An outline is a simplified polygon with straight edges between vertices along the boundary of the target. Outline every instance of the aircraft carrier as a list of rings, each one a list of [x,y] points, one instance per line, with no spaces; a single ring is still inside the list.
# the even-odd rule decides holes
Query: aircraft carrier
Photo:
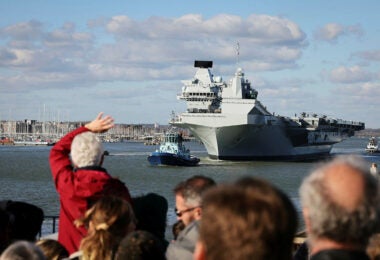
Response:
[[[179,127],[189,129],[192,134],[202,142],[207,150],[209,157],[213,159],[230,160],[287,160],[294,161],[315,160],[328,156],[334,144],[338,143],[351,136],[356,132],[365,128],[365,123],[338,119],[312,113],[301,113],[292,117],[280,116],[270,112],[257,98],[259,92],[253,88],[250,81],[244,77],[243,69],[237,68],[235,74],[228,82],[224,82],[221,77],[214,76],[211,70],[213,61],[195,61],[194,66],[197,70],[193,79],[183,81],[182,92],[176,97],[187,102],[187,111],[177,115],[173,115],[170,121],[171,124]]]

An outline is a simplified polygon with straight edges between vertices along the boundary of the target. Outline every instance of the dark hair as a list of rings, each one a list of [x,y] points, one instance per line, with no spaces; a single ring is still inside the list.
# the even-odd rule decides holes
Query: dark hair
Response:
[[[152,234],[146,231],[140,231],[134,231],[129,234],[121,241],[117,251],[115,260],[149,260],[153,259],[158,260],[165,260],[165,249],[160,240]]]
[[[136,229],[150,232],[158,238],[161,239],[166,247],[169,242],[165,240],[165,234],[167,223],[168,202],[166,198],[162,196],[155,193],[149,193],[142,196],[132,198],[132,202],[135,215],[137,220],[137,224]]]
[[[180,195],[184,198],[185,202],[185,204],[194,206],[198,206],[201,205],[203,193],[208,189],[216,185],[216,183],[212,178],[201,175],[195,175],[183,182],[181,182],[175,187],[174,192],[176,194]]]
[[[9,245],[11,243],[10,234],[11,229],[10,224],[10,219],[8,213],[4,210],[0,208],[0,255]]]
[[[200,224],[200,240],[205,246],[207,259],[216,259],[220,260],[227,259],[292,259],[292,244],[297,225],[297,213],[290,199],[281,191],[268,182],[259,179],[247,177],[239,180],[236,184],[222,186],[213,188],[205,193],[203,201],[203,213],[202,220]]]
[[[0,201],[0,207],[7,212],[10,217],[10,223],[11,231],[10,238],[13,240],[25,240],[34,242],[37,236],[40,231],[44,217],[44,213],[42,209],[35,205],[29,203],[18,201],[6,200],[4,201]]]

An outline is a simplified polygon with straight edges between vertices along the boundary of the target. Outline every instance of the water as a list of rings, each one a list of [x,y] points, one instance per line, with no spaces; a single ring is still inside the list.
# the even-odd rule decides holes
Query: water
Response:
[[[150,166],[147,160],[147,156],[158,147],[156,146],[148,146],[138,142],[126,142],[122,143],[104,143],[105,149],[111,154],[105,158],[104,166],[111,175],[119,177],[128,187],[133,197],[151,192],[157,193],[167,198],[169,204],[168,219],[168,226],[172,225],[176,220],[174,212],[174,196],[172,190],[176,184],[196,174],[200,174],[212,177],[217,183],[231,182],[242,176],[256,176],[267,180],[279,187],[288,194],[299,210],[299,203],[298,190],[302,180],[316,164],[314,163],[288,162],[237,162],[209,160],[203,146],[196,142],[184,143],[194,155],[200,157],[201,161],[199,167]],[[59,199],[55,190],[49,167],[48,158],[51,147],[47,146],[22,147],[8,146],[0,146],[0,200],[18,200],[28,202],[41,207],[46,215],[59,215]],[[352,138],[334,146],[331,154],[358,154],[367,160],[369,168],[372,161],[380,164],[380,155],[368,155],[363,152],[368,140],[367,138]]]

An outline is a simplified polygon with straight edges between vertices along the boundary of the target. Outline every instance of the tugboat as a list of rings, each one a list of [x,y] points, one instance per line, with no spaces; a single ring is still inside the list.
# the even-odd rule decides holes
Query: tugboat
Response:
[[[378,148],[378,142],[376,138],[377,137],[372,137],[370,138],[365,150],[368,153],[376,153],[380,152],[380,150]]]
[[[195,166],[199,164],[200,159],[190,154],[190,151],[183,144],[183,139],[182,134],[175,132],[168,132],[164,137],[164,141],[160,145],[159,149],[154,152],[147,158],[150,164],[154,166],[159,165],[185,166]]]

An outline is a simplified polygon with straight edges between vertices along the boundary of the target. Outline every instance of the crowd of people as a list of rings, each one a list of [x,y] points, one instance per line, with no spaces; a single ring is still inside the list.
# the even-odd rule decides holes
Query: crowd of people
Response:
[[[170,242],[165,237],[168,202],[162,195],[152,193],[132,198],[125,183],[113,177],[102,166],[105,152],[96,134],[105,132],[114,126],[113,118],[100,113],[94,120],[64,136],[51,150],[49,158],[53,180],[60,200],[58,239],[47,238],[37,239],[44,217],[42,209],[26,202],[0,201],[0,260],[17,259],[55,259],[103,260],[185,259],[207,260],[258,259],[316,260],[323,259],[380,259],[380,208],[377,170],[370,170],[365,161],[357,156],[338,156],[326,162],[320,163],[302,182],[300,189],[301,209],[306,232],[305,242],[295,250],[294,239],[300,222],[294,204],[281,189],[268,181],[254,177],[245,177],[230,183],[216,183],[211,177],[196,175],[182,181],[173,188],[177,221],[173,226],[173,238]]]

